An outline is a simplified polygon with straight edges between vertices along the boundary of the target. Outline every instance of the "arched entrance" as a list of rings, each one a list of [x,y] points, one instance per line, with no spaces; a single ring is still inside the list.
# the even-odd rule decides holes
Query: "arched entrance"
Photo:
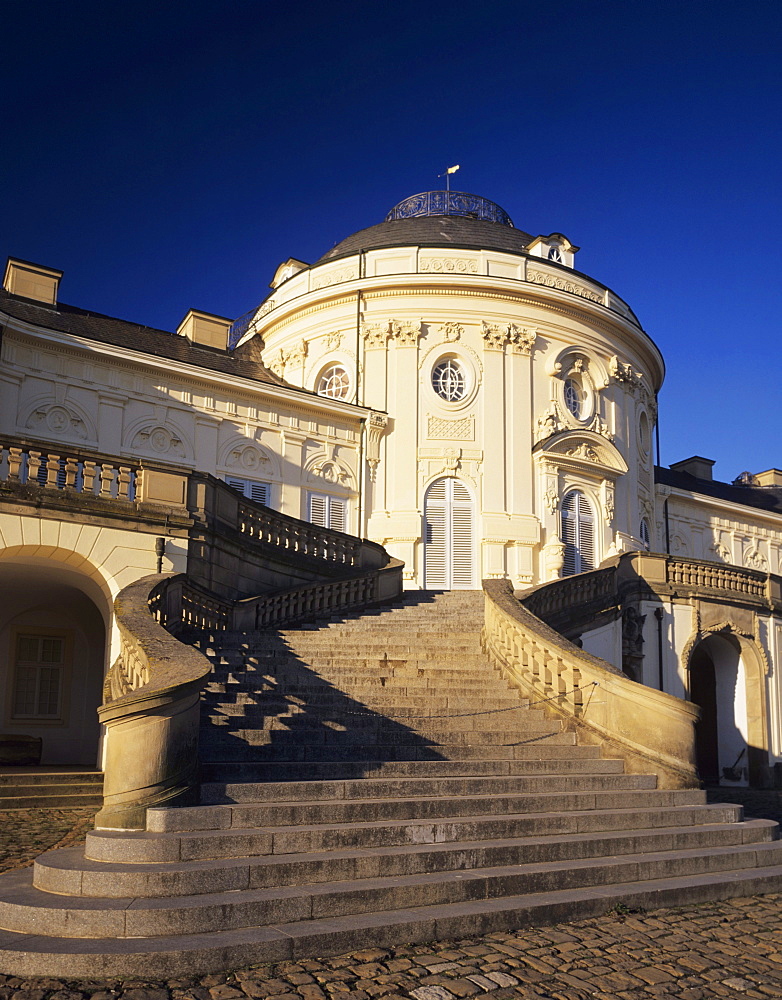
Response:
[[[475,532],[475,503],[471,493],[464,483],[453,477],[444,477],[432,482],[426,493],[424,507],[424,571],[425,587],[429,589],[474,589],[476,585]]]
[[[758,715],[758,705],[750,709],[751,687],[747,682],[747,666],[740,642],[736,636],[726,632],[707,636],[696,644],[689,659],[689,699],[701,707],[701,717],[696,726],[696,757],[699,776],[708,784],[748,785],[757,761],[759,746],[752,747],[752,718]]]
[[[43,765],[64,765],[97,766],[100,730],[97,717],[107,656],[104,600],[94,580],[54,560],[23,557],[0,559],[0,733],[0,745],[10,759],[19,746],[39,747]]]

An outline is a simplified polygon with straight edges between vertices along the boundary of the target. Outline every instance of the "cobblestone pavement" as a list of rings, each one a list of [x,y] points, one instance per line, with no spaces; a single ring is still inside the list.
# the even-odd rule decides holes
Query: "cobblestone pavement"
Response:
[[[0,975],[0,1000],[306,1000],[455,1000],[462,997],[521,998],[528,1000],[639,1000],[643,998],[706,1000],[719,997],[752,998],[782,997],[782,893],[648,912],[620,909],[599,918],[466,940],[384,949],[372,948],[334,958],[318,958],[260,966],[219,974],[167,981],[80,981],[18,978]],[[77,841],[89,826],[93,810],[22,810],[0,814],[2,868],[21,867],[44,848]],[[730,796],[753,796],[752,813],[780,813],[781,794],[731,791]]]

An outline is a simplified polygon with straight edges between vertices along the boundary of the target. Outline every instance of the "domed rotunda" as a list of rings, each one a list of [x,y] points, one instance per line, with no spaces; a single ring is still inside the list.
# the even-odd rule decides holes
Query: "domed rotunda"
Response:
[[[578,247],[560,233],[534,236],[517,228],[503,208],[480,196],[454,191],[429,191],[409,197],[392,208],[383,221],[344,238],[311,266],[292,258],[281,264],[271,282],[272,292],[255,315],[241,341],[260,338],[265,364],[290,383],[369,408],[364,437],[366,475],[351,462],[346,444],[335,435],[324,455],[301,455],[304,466],[321,470],[302,517],[375,539],[405,562],[406,585],[416,589],[477,588],[483,578],[508,577],[519,587],[590,569],[615,552],[648,547],[654,526],[652,437],[664,368],[661,355],[627,304],[607,287],[573,268]]]

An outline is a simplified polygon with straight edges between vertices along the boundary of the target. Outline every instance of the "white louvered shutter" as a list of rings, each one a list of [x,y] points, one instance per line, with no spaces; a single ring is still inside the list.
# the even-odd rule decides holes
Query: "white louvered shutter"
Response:
[[[447,481],[451,494],[451,587],[470,589],[473,585],[473,507],[471,495],[464,484],[454,478]]]
[[[342,532],[346,532],[346,505],[344,500],[334,497],[328,497],[328,528]]]
[[[316,494],[309,494],[309,521],[314,524],[323,527],[327,527],[328,510],[327,507],[327,497]]]
[[[424,551],[425,567],[425,587],[435,589],[443,589],[449,587],[447,558],[446,515],[446,479],[441,479],[432,484],[427,492],[425,503],[425,547]]]
[[[425,586],[433,589],[472,588],[474,584],[474,504],[469,491],[463,483],[453,478],[444,478],[434,482],[426,493],[424,524],[424,566]]]
[[[245,479],[232,476],[225,476],[225,483],[242,495],[254,501],[265,505],[269,505],[270,495],[270,484],[263,482]]]
[[[566,576],[594,569],[594,514],[585,496],[580,490],[573,490],[564,497],[561,508],[561,538],[565,546],[563,573]]]

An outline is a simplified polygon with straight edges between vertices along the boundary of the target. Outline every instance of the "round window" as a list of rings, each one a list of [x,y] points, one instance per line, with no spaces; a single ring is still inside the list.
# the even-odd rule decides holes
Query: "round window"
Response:
[[[578,420],[582,419],[584,412],[586,395],[580,380],[569,376],[565,381],[564,386],[564,398],[566,407],[573,417]]]
[[[342,365],[333,364],[323,370],[318,380],[316,392],[321,395],[338,399],[346,399],[350,390],[350,379],[347,371]]]
[[[454,358],[447,358],[436,365],[432,372],[432,385],[436,393],[446,401],[455,402],[462,400],[467,394],[467,381],[464,369]]]
[[[648,418],[645,412],[642,411],[639,418],[638,434],[640,447],[644,456],[648,455],[650,448],[650,427]]]

